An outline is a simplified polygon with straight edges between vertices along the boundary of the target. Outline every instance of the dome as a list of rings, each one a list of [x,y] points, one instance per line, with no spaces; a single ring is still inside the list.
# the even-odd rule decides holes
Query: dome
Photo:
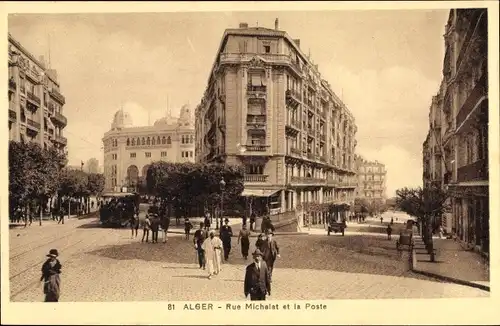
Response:
[[[193,113],[188,105],[183,105],[180,111],[180,116],[178,120],[178,125],[181,126],[190,126],[193,122]]]
[[[161,118],[156,121],[155,120],[154,126],[162,126],[173,125],[176,123],[176,119],[170,116],[166,116],[166,117]]]
[[[130,114],[122,109],[120,109],[115,113],[113,121],[111,127],[111,129],[120,129],[130,127],[132,126],[132,119]]]

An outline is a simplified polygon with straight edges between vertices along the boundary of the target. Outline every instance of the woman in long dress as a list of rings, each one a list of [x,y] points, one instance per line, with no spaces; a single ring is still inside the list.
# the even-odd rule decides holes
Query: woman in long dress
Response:
[[[222,270],[221,266],[222,256],[222,242],[219,238],[215,236],[215,231],[211,230],[207,239],[203,242],[202,247],[205,253],[206,265],[209,274],[208,278],[211,279],[212,275],[216,275]]]

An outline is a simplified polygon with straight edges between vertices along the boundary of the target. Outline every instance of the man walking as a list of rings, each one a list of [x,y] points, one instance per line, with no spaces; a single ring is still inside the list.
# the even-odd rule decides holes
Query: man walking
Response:
[[[149,239],[149,232],[151,228],[151,221],[148,214],[146,217],[143,224],[143,234],[141,242],[145,242],[144,241],[145,238],[147,243]]]
[[[131,232],[131,238],[133,239],[135,233],[135,238],[137,238],[138,234],[139,222],[139,218],[138,214],[135,213],[130,216],[129,224],[130,222]]]
[[[167,241],[167,236],[170,223],[170,218],[165,215],[163,215],[161,226],[162,226],[163,238],[163,243],[166,243]]]
[[[277,257],[280,257],[279,248],[276,241],[271,237],[275,234],[270,229],[266,229],[266,235],[267,239],[261,242],[259,250],[262,252],[263,259],[266,263],[269,273],[269,277],[271,283],[272,281],[272,275],[275,261]]]
[[[246,267],[246,270],[244,284],[244,294],[247,298],[249,294],[252,301],[262,300],[266,300],[266,294],[271,295],[271,282],[266,263],[262,259],[262,252],[257,248],[253,254],[254,262]]]
[[[202,246],[205,240],[208,236],[207,232],[204,228],[204,222],[200,223],[199,229],[194,233],[193,241],[195,248],[197,252],[198,261],[200,268],[201,270],[201,268],[205,269],[206,267],[206,263],[204,250],[203,250]]]
[[[211,279],[212,275],[217,275],[222,270],[221,265],[221,251],[223,243],[219,238],[215,236],[215,233],[212,229],[209,233],[209,237],[204,241],[202,245],[202,249],[204,250],[205,254],[206,263],[208,267],[208,279]]]
[[[247,259],[249,249],[250,241],[249,239],[250,235],[250,231],[248,230],[247,229],[245,224],[243,224],[242,228],[239,233],[238,240],[238,244],[239,244],[241,240],[241,249],[242,255],[245,260]]]
[[[44,282],[43,290],[45,295],[45,302],[58,302],[60,294],[60,275],[62,266],[59,260],[57,259],[58,255],[58,251],[55,249],[51,249],[46,257],[50,257],[46,261],[42,266],[42,275],[39,282]]]
[[[387,227],[387,231],[386,229],[387,232],[388,240],[391,240],[392,228],[390,223]]]
[[[220,239],[222,240],[224,252],[224,260],[226,261],[228,260],[231,249],[231,238],[233,234],[232,229],[228,224],[230,219],[226,218],[225,221],[225,225],[222,226],[220,230]]]
[[[190,221],[188,217],[185,217],[184,227],[185,233],[185,239],[188,240],[189,240],[191,230],[193,227],[193,226]]]
[[[250,216],[250,231],[254,231],[254,228],[256,220],[256,216],[255,212],[252,212]]]
[[[151,221],[152,243],[158,243],[158,238],[159,228],[160,224],[159,219],[157,214],[155,214],[154,213],[153,218]]]

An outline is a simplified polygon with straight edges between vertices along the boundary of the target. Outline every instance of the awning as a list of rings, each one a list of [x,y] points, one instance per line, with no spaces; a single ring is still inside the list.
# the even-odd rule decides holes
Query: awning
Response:
[[[281,190],[273,190],[253,189],[244,189],[242,193],[241,192],[241,196],[246,197],[269,197],[280,191]]]

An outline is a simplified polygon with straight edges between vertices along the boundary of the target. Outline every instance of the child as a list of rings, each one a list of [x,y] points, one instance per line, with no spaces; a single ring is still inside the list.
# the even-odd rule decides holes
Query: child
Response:
[[[189,219],[187,216],[185,219],[185,239],[188,240],[189,240],[190,234],[190,232],[193,227],[193,226],[189,220]]]

